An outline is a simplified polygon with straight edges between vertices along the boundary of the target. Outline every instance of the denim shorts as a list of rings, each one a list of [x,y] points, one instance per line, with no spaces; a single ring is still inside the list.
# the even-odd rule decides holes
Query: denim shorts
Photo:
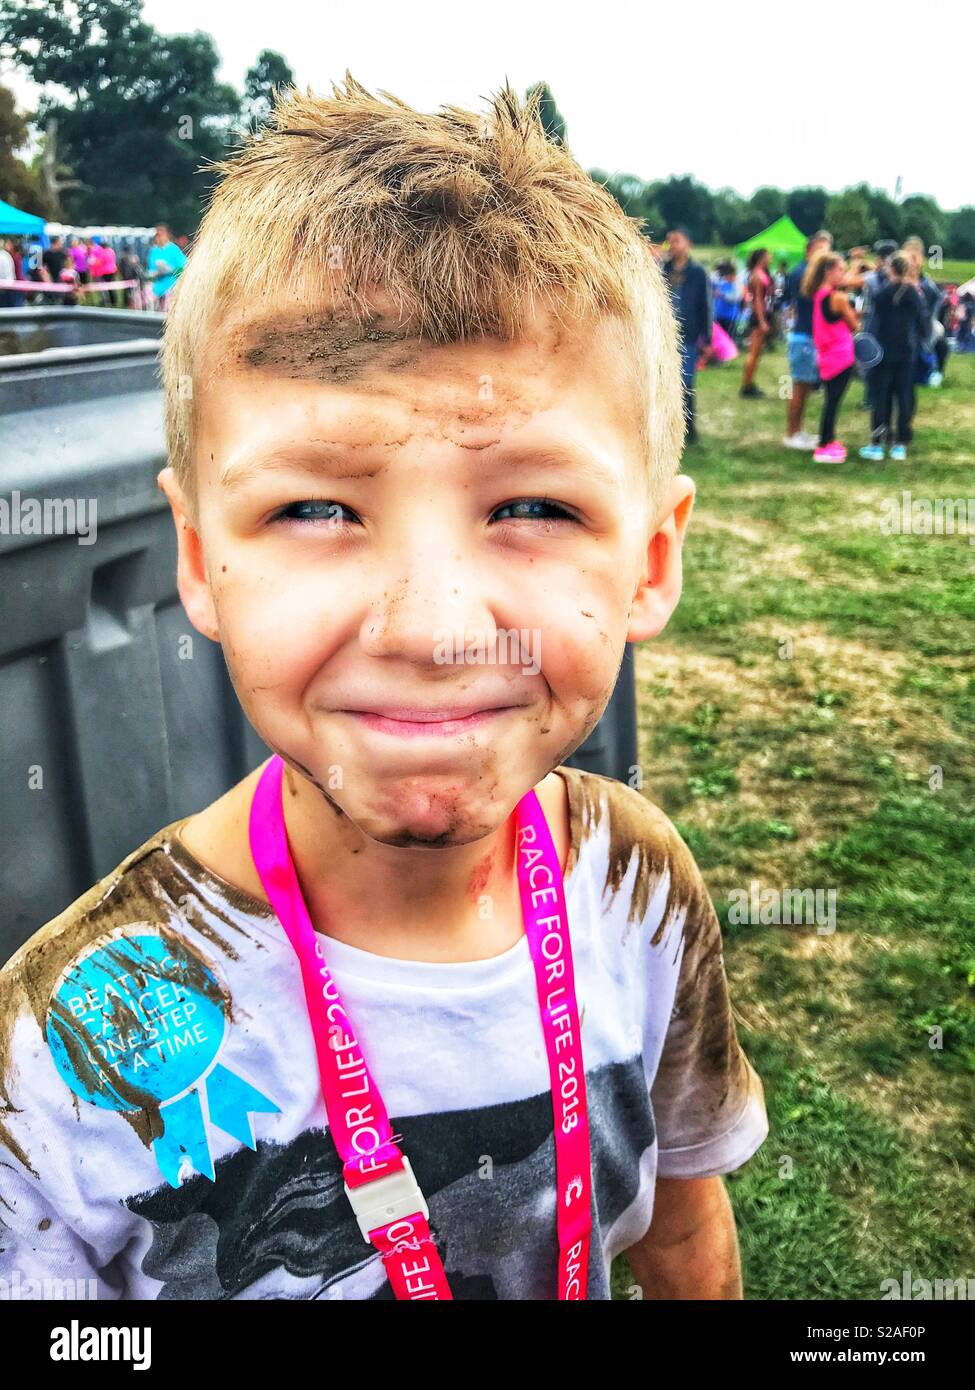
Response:
[[[790,374],[794,382],[812,385],[818,384],[819,378],[815,346],[811,336],[793,331],[789,333],[788,346],[788,358]]]

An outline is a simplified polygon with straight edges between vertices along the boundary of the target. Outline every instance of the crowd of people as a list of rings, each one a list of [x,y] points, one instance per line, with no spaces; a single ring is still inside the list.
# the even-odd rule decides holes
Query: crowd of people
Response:
[[[790,373],[784,447],[812,452],[815,463],[844,462],[848,452],[838,436],[838,419],[845,394],[857,370],[865,380],[865,405],[871,416],[870,441],[858,451],[865,460],[905,459],[912,439],[917,385],[940,386],[951,350],[975,352],[975,296],[952,285],[938,286],[927,272],[923,242],[913,235],[900,247],[893,241],[878,242],[871,251],[857,246],[846,257],[835,250],[830,232],[821,230],[808,239],[804,259],[792,268],[783,260],[774,274],[768,249],[754,249],[742,274],[731,260],[721,260],[710,275],[694,258],[687,228],[674,228],[658,256],[682,333],[682,370],[688,442],[697,440],[695,380],[699,366],[736,355],[738,344],[745,352],[740,395],[748,400],[766,395],[755,380],[761,358],[779,335],[786,338]],[[823,392],[819,432],[807,432],[802,426],[811,394]]]
[[[738,343],[745,352],[740,395],[747,399],[766,395],[755,380],[761,359],[779,336],[786,338],[790,374],[784,447],[812,452],[814,462],[843,462],[848,454],[837,434],[839,412],[858,365],[865,382],[865,406],[871,413],[870,441],[858,451],[863,459],[903,459],[912,440],[917,384],[940,386],[950,350],[975,351],[975,296],[952,285],[938,286],[926,272],[923,242],[910,236],[900,248],[893,240],[839,254],[827,229],[808,237],[804,259],[791,268],[784,259],[773,274],[770,251],[759,247],[750,254],[742,273],[729,258],[719,261],[711,274],[694,258],[688,229],[678,226],[668,233],[666,248],[654,248],[669,289],[682,336],[681,365],[688,443],[697,441],[696,374],[700,366],[735,355]],[[13,237],[0,244],[0,280],[66,285],[58,302],[164,311],[186,260],[187,238],[173,239],[168,225],[159,223],[143,261],[129,241],[122,241],[119,252],[102,236],[54,236],[46,249]],[[51,294],[0,288],[0,307],[53,303]],[[820,426],[815,434],[803,429],[809,398],[822,390]],[[106,284],[104,292],[80,287]]]
[[[132,242],[123,241],[118,252],[107,239],[100,236],[54,235],[46,248],[27,239],[10,237],[0,242],[0,285],[6,281],[64,286],[66,292],[55,295],[40,289],[34,292],[27,288],[0,290],[0,307],[62,304],[167,311],[169,297],[186,262],[185,247],[172,238],[168,225],[159,223],[143,262]],[[110,287],[103,290],[93,288],[101,283]]]

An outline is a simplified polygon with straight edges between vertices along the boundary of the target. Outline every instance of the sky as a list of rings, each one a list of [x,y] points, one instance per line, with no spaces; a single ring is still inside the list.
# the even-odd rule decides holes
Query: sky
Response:
[[[787,188],[814,183],[835,190],[864,180],[893,194],[899,176],[903,195],[930,193],[945,209],[975,203],[975,165],[970,152],[975,95],[970,57],[975,36],[975,7],[938,1],[923,7],[891,0],[878,10],[780,3],[635,5],[634,0],[605,0],[597,5],[544,5],[526,0],[497,0],[481,5],[448,0],[362,0],[355,4],[324,4],[319,0],[286,0],[278,6],[254,0],[145,0],[144,17],[162,32],[208,31],[222,56],[221,77],[237,86],[262,47],[283,52],[301,85],[325,91],[348,70],[370,91],[386,90],[425,111],[450,103],[482,111],[485,99],[508,79],[521,93],[538,79],[548,81],[566,123],[569,148],[583,167],[632,173],[646,179],[689,173],[712,188],[731,186],[746,196],[765,183]],[[29,86],[9,73],[4,77],[28,103]]]

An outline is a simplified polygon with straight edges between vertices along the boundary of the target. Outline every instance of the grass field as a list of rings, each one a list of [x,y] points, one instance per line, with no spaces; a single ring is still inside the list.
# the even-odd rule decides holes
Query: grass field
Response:
[[[699,487],[685,554],[685,596],[666,634],[637,652],[643,790],[675,820],[703,870],[724,927],[726,964],[743,1046],[765,1083],[772,1132],[758,1155],[728,1180],[741,1240],[746,1297],[794,1299],[879,1299],[886,1278],[975,1279],[975,1144],[972,1131],[975,1055],[975,549],[965,535],[884,534],[885,508],[907,488],[914,498],[975,498],[975,355],[951,360],[945,388],[920,391],[916,440],[906,464],[865,465],[855,457],[869,430],[858,383],[848,392],[838,430],[852,454],[845,466],[824,466],[781,448],[785,404],[775,395],[788,367],[781,347],[758,368],[767,400],[739,399],[740,361],[699,375],[700,444],[687,450],[684,467]],[[755,880],[764,888],[836,889],[836,930],[820,933],[815,926],[735,925],[728,916],[729,898]],[[629,1281],[622,1260],[614,1272],[617,1297]]]

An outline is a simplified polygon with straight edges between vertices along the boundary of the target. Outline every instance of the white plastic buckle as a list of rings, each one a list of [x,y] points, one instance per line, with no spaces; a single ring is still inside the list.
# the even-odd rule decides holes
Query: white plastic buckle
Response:
[[[370,1243],[370,1232],[376,1228],[421,1212],[424,1218],[429,1218],[429,1209],[415,1178],[408,1158],[404,1154],[402,1170],[368,1182],[353,1189],[344,1183],[346,1193],[357,1219],[360,1231],[367,1243]]]

